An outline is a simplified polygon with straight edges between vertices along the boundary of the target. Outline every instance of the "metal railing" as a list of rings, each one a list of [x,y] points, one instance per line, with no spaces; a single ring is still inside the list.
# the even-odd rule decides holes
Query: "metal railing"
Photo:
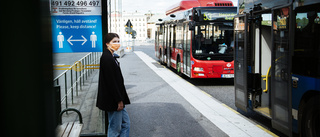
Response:
[[[84,57],[77,61],[72,65],[62,65],[60,66],[58,65],[54,67],[66,67],[62,69],[66,70],[65,71],[59,75],[53,80],[54,84],[52,85],[56,86],[60,86],[61,105],[64,101],[65,103],[65,108],[68,108],[68,97],[71,93],[71,100],[72,104],[74,103],[73,99],[74,95],[74,91],[76,91],[76,96],[78,96],[79,86],[81,91],[82,90],[84,83],[85,79],[86,81],[88,77],[94,70],[95,69],[99,69],[99,63],[102,52],[91,52],[84,56]]]

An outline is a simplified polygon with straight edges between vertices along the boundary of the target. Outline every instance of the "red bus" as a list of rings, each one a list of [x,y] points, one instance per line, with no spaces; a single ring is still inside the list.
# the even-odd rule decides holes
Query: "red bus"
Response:
[[[237,8],[233,6],[231,1],[186,0],[182,0],[179,4],[174,6],[165,13],[169,16],[163,19],[159,19],[160,22],[156,24],[157,26],[155,45],[155,54],[161,64],[165,64],[169,67],[175,68],[178,74],[184,74],[191,78],[234,78],[233,45],[233,19],[237,12]]]

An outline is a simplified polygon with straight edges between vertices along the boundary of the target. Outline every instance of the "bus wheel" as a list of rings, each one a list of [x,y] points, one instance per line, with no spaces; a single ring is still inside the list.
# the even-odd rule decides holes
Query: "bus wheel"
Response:
[[[304,109],[303,110],[301,129],[302,129],[302,136],[305,137],[320,137],[320,101],[320,97],[318,94],[318,96],[311,98],[306,104]]]

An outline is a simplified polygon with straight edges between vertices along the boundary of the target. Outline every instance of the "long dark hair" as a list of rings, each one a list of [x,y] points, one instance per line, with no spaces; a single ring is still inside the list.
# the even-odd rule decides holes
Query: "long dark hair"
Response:
[[[103,44],[104,42],[103,46],[105,47],[108,42],[109,44],[111,40],[116,37],[119,38],[119,35],[115,33],[107,33],[104,38],[104,40]]]

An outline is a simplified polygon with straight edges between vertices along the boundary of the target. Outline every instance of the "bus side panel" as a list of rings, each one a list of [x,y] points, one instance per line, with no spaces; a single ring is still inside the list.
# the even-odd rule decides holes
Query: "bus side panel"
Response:
[[[292,77],[293,88],[292,89],[292,102],[293,120],[293,131],[296,133],[298,133],[298,120],[299,106],[302,104],[300,104],[304,96],[310,96],[307,94],[313,94],[310,92],[318,92],[320,95],[320,79],[309,77],[293,74]]]
[[[320,79],[309,77],[298,75],[293,74],[292,77],[292,83],[294,83],[292,90],[292,100],[301,100],[303,95],[308,91],[318,91],[320,94]],[[292,106],[293,109],[297,109],[298,110],[300,102],[298,101],[293,101]]]

